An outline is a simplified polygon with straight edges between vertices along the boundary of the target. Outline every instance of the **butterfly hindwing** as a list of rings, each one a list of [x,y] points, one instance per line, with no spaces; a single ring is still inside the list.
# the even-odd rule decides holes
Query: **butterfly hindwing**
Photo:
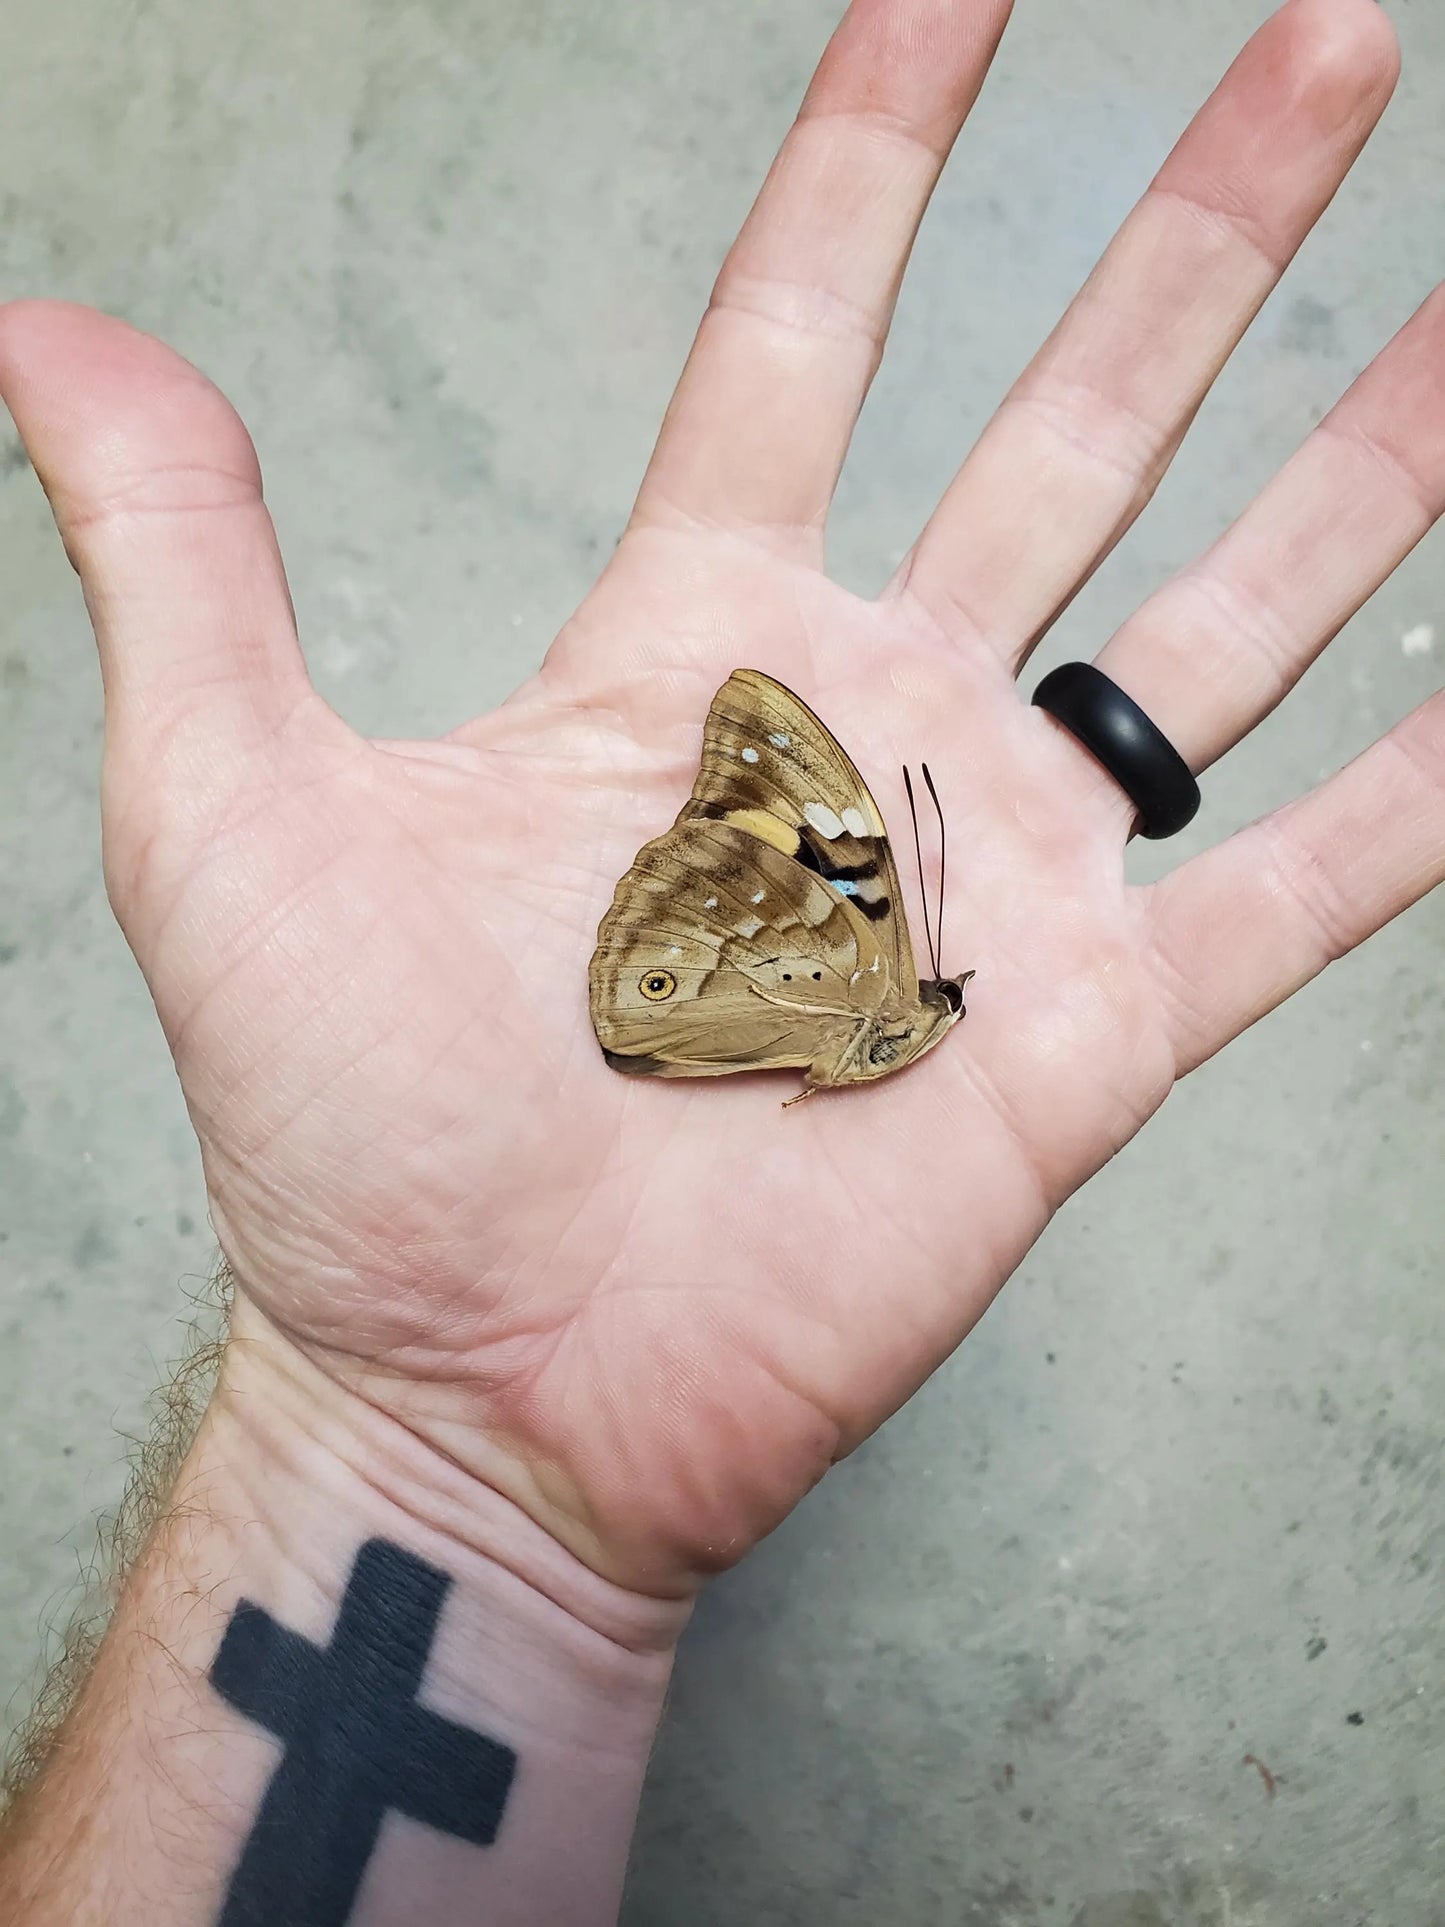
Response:
[[[616,1066],[665,1075],[811,1063],[832,1033],[849,1034],[888,995],[888,968],[871,925],[820,877],[768,841],[735,824],[685,814],[669,833],[643,847],[621,884],[600,930],[591,972],[592,1012],[596,1034]]]

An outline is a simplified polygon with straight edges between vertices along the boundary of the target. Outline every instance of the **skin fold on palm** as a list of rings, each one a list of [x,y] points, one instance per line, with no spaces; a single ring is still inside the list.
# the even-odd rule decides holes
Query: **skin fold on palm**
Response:
[[[516,1500],[601,1572],[647,1592],[680,1593],[739,1556],[916,1387],[972,1326],[1061,1202],[1138,1131],[1179,1077],[1436,881],[1445,865],[1445,715],[1437,699],[1316,794],[1144,889],[1124,883],[1129,805],[1079,747],[1018,692],[1028,650],[1146,501],[1216,371],[1363,143],[1394,82],[1393,38],[1373,0],[1292,0],[1247,49],[975,451],[893,585],[871,602],[842,591],[821,572],[823,518],[927,193],[1006,22],[1002,0],[857,0],[717,289],[629,528],[602,579],[528,684],[498,711],[435,742],[363,742],[308,687],[248,438],[217,392],[162,346],[90,311],[27,303],[0,310],[0,379],[86,587],[107,681],[105,840],[110,895],[153,993],[201,1142],[216,1231],[238,1279],[237,1336],[292,1345],[322,1374]],[[948,809],[951,857],[945,970],[977,969],[967,1021],[921,1066],[872,1088],[781,1110],[797,1078],[629,1081],[605,1068],[587,1020],[587,960],[616,879],[687,795],[710,696],[736,666],[763,668],[815,707],[869,781],[899,848],[903,761],[931,763]],[[1275,703],[1445,504],[1445,308],[1437,298],[1409,325],[1238,526],[1142,609],[1100,656],[1201,770]]]

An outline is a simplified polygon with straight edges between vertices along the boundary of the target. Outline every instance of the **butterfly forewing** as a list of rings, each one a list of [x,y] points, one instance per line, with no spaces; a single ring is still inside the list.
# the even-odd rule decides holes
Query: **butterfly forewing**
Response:
[[[705,727],[701,766],[692,796],[680,817],[729,821],[769,841],[844,895],[875,928],[896,995],[907,1004],[918,997],[918,984],[897,872],[881,814],[859,772],[828,729],[796,695],[759,671],[736,670],[715,697]]]

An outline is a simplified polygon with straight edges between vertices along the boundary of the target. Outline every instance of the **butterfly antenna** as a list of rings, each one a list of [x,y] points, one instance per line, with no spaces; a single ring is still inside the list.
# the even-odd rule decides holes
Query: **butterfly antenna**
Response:
[[[903,771],[905,786],[910,809],[925,927],[925,936],[928,947],[930,963],[936,980],[939,976],[939,969],[929,917],[929,912],[922,860],[920,835],[914,790],[908,766],[904,766]]]
[[[943,950],[943,925],[946,876],[946,820],[931,774],[925,761],[921,766],[923,775],[938,818],[940,841],[940,876],[937,915],[937,944],[940,958]],[[935,975],[942,977],[939,963],[935,959]]]

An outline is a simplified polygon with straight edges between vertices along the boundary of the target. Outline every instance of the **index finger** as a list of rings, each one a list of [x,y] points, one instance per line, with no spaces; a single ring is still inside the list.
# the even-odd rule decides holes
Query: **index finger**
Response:
[[[634,514],[634,526],[701,523],[757,533],[781,547],[814,555],[857,415],[878,364],[912,241],[943,163],[982,83],[1009,15],[1012,0],[854,0],[821,60],[799,115],[722,270],[663,426]]]

